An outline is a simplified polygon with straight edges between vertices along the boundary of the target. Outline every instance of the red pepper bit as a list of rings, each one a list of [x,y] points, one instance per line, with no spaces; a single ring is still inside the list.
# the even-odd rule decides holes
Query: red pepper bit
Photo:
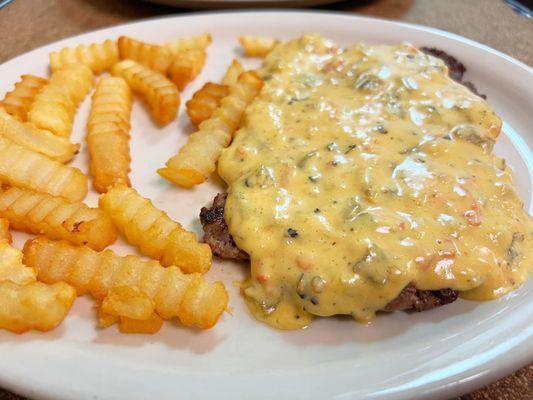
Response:
[[[453,251],[447,250],[439,250],[438,253],[439,257],[451,259],[449,258],[455,258],[456,256],[456,252],[452,250]]]
[[[430,267],[431,263],[431,257],[428,257],[420,256],[415,258],[416,263],[425,271]]]
[[[481,216],[481,210],[476,202],[472,202],[471,209],[466,211],[463,215],[467,218],[468,224],[471,226],[477,226],[481,225],[482,221]]]
[[[333,60],[328,63],[322,68],[322,72],[325,73],[329,73],[335,70],[339,67],[344,64],[344,60],[338,59],[334,60]]]
[[[260,274],[257,279],[261,283],[266,283],[270,278],[270,276],[268,275]]]

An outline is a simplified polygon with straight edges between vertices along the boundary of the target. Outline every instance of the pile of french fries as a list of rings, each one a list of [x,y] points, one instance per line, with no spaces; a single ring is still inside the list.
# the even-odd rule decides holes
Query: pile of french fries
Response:
[[[0,328],[19,333],[33,329],[47,331],[57,327],[67,315],[77,296],[90,294],[95,300],[99,326],[103,329],[116,323],[122,333],[156,333],[166,319],[178,318],[183,325],[206,329],[215,325],[229,304],[227,292],[222,282],[208,283],[203,276],[211,266],[212,256],[210,248],[131,187],[129,176],[131,159],[129,150],[132,91],[143,99],[156,123],[162,126],[176,119],[180,104],[180,92],[198,76],[205,64],[211,39],[209,33],[160,45],[150,44],[128,37],[64,49],[50,54],[50,78],[24,74],[0,102]],[[191,187],[204,181],[213,170],[222,150],[230,144],[246,108],[261,89],[262,81],[254,71],[245,71],[235,59],[220,83],[208,82],[186,103],[187,114],[199,130],[190,136],[188,143],[158,171],[160,175],[180,186]],[[98,208],[90,207],[83,202],[88,192],[88,178],[81,170],[67,165],[78,153],[80,146],[70,140],[77,108],[94,87],[86,135],[93,188],[100,194]],[[241,37],[246,56],[264,56],[278,43],[270,38]],[[135,255],[119,256],[106,248],[117,240],[119,234],[151,261],[144,261]],[[22,252],[13,247],[10,229],[37,235],[34,239],[28,240]]]

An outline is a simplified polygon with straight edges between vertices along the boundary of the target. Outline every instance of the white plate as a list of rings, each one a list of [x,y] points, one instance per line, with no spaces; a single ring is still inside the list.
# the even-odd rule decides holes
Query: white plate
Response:
[[[255,398],[299,398],[388,399],[447,398],[472,390],[509,373],[533,359],[533,278],[516,292],[496,301],[480,303],[459,301],[445,307],[418,314],[397,313],[381,316],[369,327],[344,319],[329,318],[315,321],[308,330],[289,332],[276,331],[251,319],[232,283],[246,275],[246,265],[216,261],[208,278],[224,280],[230,292],[233,317],[226,314],[214,329],[200,333],[168,322],[158,335],[119,335],[115,329],[97,330],[91,300],[78,299],[71,313],[61,327],[48,334],[29,333],[21,336],[0,332],[0,385],[31,397],[50,399],[96,399]],[[533,74],[530,68],[492,49],[451,34],[423,27],[366,18],[311,12],[243,13],[205,14],[145,21],[90,33],[37,49],[0,66],[0,95],[23,73],[46,74],[47,54],[62,47],[128,35],[148,41],[161,42],[181,36],[210,31],[214,37],[207,66],[198,79],[183,94],[184,101],[208,79],[219,79],[232,57],[239,55],[236,38],[242,34],[275,35],[282,40],[310,31],[319,32],[345,45],[361,41],[372,43],[393,43],[409,41],[415,44],[436,46],[460,58],[468,67],[467,77],[475,83],[506,122],[495,152],[506,157],[515,171],[520,193],[531,213],[533,161],[529,147],[533,145],[531,106],[533,95]],[[208,204],[220,187],[210,182],[191,191],[177,189],[159,178],[154,171],[184,143],[191,129],[183,112],[178,121],[161,130],[155,128],[141,102],[135,102],[132,123],[133,185],[173,216],[200,234],[197,215],[201,206]],[[76,120],[74,139],[82,141],[89,103],[86,99]],[[86,157],[84,150],[74,163],[86,171]],[[123,242],[112,247],[122,253],[133,252]],[[87,202],[95,204],[96,194],[91,193]],[[23,235],[17,235],[17,244],[22,244]],[[253,60],[247,60],[249,66],[257,63]]]

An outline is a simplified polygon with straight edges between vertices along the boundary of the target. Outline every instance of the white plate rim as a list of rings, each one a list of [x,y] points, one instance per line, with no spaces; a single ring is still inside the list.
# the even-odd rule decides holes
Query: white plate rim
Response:
[[[167,19],[175,19],[195,17],[201,17],[205,15],[232,14],[240,15],[245,14],[260,14],[265,15],[273,13],[315,14],[321,14],[349,19],[363,20],[367,22],[378,21],[413,29],[419,32],[430,32],[480,49],[499,57],[533,75],[533,69],[524,63],[513,58],[506,54],[475,41],[463,37],[459,35],[441,30],[420,25],[375,18],[349,15],[338,12],[288,10],[263,10],[261,11],[233,11],[190,13],[161,17],[151,18],[91,31],[36,48],[31,51],[18,56],[1,64],[0,68],[8,63],[15,62],[33,52],[54,48],[66,43],[88,35],[126,26],[140,25]],[[474,375],[457,382],[444,382],[438,387],[427,387],[424,396],[431,395],[441,396],[444,392],[451,393],[457,393],[461,390],[470,390],[507,374],[529,361],[533,356],[533,343],[527,340],[533,337],[533,326],[514,338],[512,350],[518,356],[513,359],[501,360],[497,371],[487,366],[478,369]],[[23,387],[17,382],[10,382],[0,375],[0,384],[22,394],[35,394],[34,388]],[[59,392],[41,392],[47,398],[54,398]],[[337,398],[351,398],[350,392],[345,394]],[[496,347],[494,351],[503,350]],[[406,391],[401,394],[412,394]],[[507,348],[506,353],[511,349]],[[381,394],[386,396],[385,392]]]
[[[227,10],[205,11],[193,11],[160,16],[151,17],[91,30],[36,47],[28,51],[3,62],[0,67],[7,63],[15,61],[31,52],[52,48],[88,35],[102,32],[119,27],[126,27],[164,20],[172,19],[231,14],[239,15],[248,14],[257,14],[266,15],[274,13],[308,14],[313,15],[321,14],[331,16],[348,19],[352,19],[370,22],[372,21],[389,23],[393,25],[405,27],[424,32],[429,32],[473,46],[505,59],[507,61],[533,74],[533,68],[509,55],[482,43],[448,31],[428,26],[385,18],[371,17],[358,14],[349,14],[339,11],[307,10],[295,8],[280,9],[272,8],[262,8],[259,10]]]

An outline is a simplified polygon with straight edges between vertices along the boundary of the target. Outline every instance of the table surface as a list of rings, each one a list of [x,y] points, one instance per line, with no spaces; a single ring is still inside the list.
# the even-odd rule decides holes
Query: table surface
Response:
[[[323,7],[321,9],[355,13],[421,24],[453,32],[495,48],[529,65],[533,65],[533,22],[515,13],[500,0],[391,0],[359,1],[355,0]],[[191,11],[155,5],[133,0],[15,0],[0,11],[0,30],[3,40],[0,40],[0,63],[39,46],[64,38],[96,29],[129,21],[173,13],[177,14]],[[533,398],[533,362],[512,375],[457,400],[487,400],[492,399],[515,400]],[[0,400],[22,400],[19,396],[0,389]]]

